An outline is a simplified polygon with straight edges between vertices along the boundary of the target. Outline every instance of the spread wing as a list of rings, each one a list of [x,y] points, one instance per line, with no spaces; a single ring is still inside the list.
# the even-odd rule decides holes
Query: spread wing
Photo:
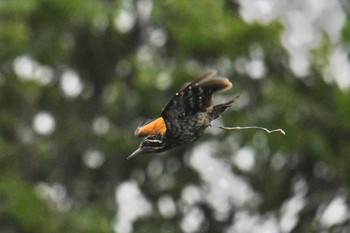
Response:
[[[227,78],[220,77],[216,77],[216,71],[209,71],[191,82],[184,85],[171,99],[168,103],[163,110],[161,115],[165,122],[168,130],[171,130],[173,123],[179,120],[188,115],[194,114],[198,112],[206,112],[212,108],[212,96],[215,92],[226,89],[230,88],[232,85]]]

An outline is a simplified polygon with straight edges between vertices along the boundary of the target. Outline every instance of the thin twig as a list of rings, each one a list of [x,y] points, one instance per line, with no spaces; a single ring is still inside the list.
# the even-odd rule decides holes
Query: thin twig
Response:
[[[253,129],[259,129],[263,130],[268,133],[270,134],[271,133],[278,132],[284,135],[285,135],[285,132],[281,129],[268,130],[268,129],[261,127],[255,126],[251,126],[239,127],[241,126],[233,127],[229,127],[221,126],[218,128],[229,131],[230,130],[236,130]]]

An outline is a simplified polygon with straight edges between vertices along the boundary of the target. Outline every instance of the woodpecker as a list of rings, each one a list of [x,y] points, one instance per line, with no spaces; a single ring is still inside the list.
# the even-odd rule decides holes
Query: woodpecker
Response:
[[[160,117],[150,121],[145,122],[139,125],[134,134],[139,137],[144,137],[137,150],[132,153],[127,159],[146,153],[156,153],[166,151],[175,146],[193,142],[202,136],[207,128],[213,120],[218,118],[226,109],[230,107],[239,96],[236,96],[221,104],[213,106],[212,101],[212,95],[216,92],[226,90],[232,88],[232,84],[226,77],[216,77],[216,71],[209,71],[191,82],[185,83],[175,95],[171,99],[163,109]]]

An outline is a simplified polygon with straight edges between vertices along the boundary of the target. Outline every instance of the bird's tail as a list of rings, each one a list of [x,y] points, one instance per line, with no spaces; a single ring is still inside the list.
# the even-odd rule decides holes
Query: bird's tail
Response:
[[[230,107],[231,107],[234,102],[240,97],[238,96],[236,96],[231,99],[221,104],[215,105],[210,113],[211,116],[213,120],[216,119],[221,116],[222,113]]]

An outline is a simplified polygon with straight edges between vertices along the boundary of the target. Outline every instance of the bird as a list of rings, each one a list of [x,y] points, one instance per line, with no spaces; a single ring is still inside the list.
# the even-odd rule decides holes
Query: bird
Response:
[[[210,126],[212,121],[220,117],[223,112],[232,106],[232,105],[240,96],[236,96],[221,104],[213,105],[213,95],[214,93],[232,88],[232,83],[226,77],[218,76],[216,70],[210,70],[192,81],[185,83],[166,105],[161,112],[161,116],[155,119],[141,123],[137,128],[135,132],[135,136],[143,138],[139,146],[127,159],[133,158],[142,154],[163,152],[180,145],[190,143],[195,141],[203,135],[206,129]]]

